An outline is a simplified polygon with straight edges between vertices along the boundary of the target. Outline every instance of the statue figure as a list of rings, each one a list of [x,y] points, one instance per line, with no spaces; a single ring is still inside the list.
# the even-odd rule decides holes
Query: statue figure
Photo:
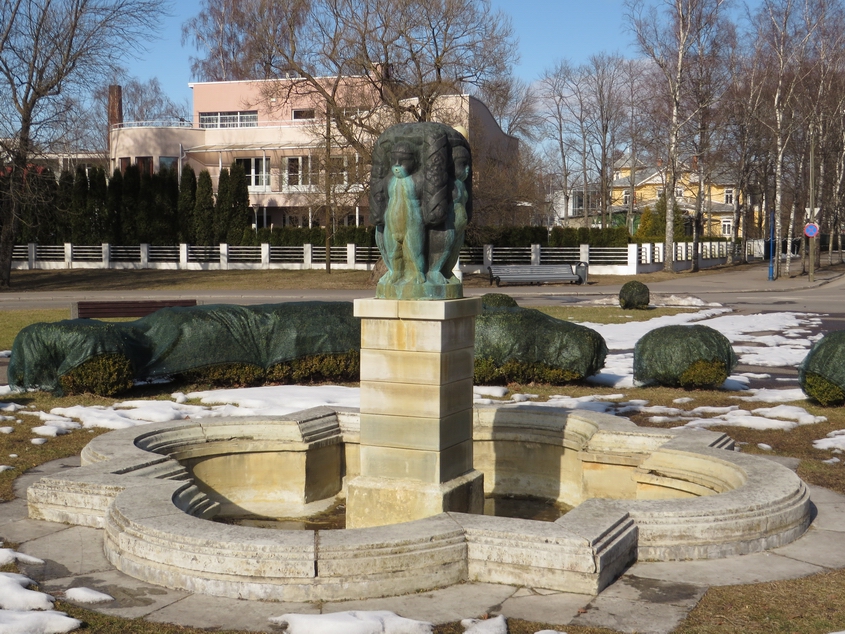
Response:
[[[453,299],[462,297],[461,281],[451,273],[458,259],[466,227],[471,215],[471,154],[467,140],[455,129],[440,123],[419,123],[394,125],[380,136],[374,149],[371,177],[370,214],[376,228],[376,241],[388,271],[378,282],[376,297],[402,299]]]

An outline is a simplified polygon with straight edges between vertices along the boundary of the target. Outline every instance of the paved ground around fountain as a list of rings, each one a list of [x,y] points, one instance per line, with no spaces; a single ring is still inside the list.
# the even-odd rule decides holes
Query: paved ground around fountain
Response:
[[[45,564],[21,566],[25,574],[39,582],[43,590],[59,597],[71,587],[88,587],[114,596],[114,601],[93,607],[104,614],[213,629],[243,629],[272,632],[268,618],[286,613],[326,613],[345,610],[390,610],[405,617],[439,623],[488,614],[563,625],[574,624],[606,627],[619,631],[660,634],[671,632],[697,603],[709,586],[743,584],[794,578],[845,566],[845,551],[840,547],[845,537],[845,496],[817,487],[810,487],[817,514],[809,531],[799,540],[783,548],[746,556],[710,561],[637,563],[598,597],[550,591],[534,588],[472,583],[401,597],[326,604],[247,602],[170,590],[144,583],[115,570],[103,556],[101,530],[27,519],[25,489],[38,478],[78,466],[78,457],[48,462],[16,480],[17,500],[0,505],[0,532],[5,540],[20,544],[18,551],[43,559]],[[789,467],[797,466],[797,460],[780,458]]]

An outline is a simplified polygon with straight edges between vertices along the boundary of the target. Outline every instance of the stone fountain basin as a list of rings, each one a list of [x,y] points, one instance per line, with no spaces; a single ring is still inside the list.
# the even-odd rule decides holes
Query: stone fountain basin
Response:
[[[785,545],[802,535],[812,521],[808,487],[790,470],[766,458],[734,452],[732,439],[714,431],[641,429],[626,419],[585,411],[536,406],[489,406],[474,409],[474,468],[484,473],[486,494],[539,496],[576,506],[556,523],[452,513],[401,524],[362,529],[281,531],[209,522],[210,517],[245,512],[298,514],[317,509],[344,492],[345,480],[360,473],[358,411],[315,408],[280,419],[223,418],[150,425],[111,432],[95,438],[82,453],[83,467],[40,479],[27,490],[30,518],[104,528],[104,554],[120,571],[162,586],[219,596],[276,601],[330,601],[401,595],[469,581],[524,585],[588,594],[598,593],[636,560],[708,559],[750,553]]]

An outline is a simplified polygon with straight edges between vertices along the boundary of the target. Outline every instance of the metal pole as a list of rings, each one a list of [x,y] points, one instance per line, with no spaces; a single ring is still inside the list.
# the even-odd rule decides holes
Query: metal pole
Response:
[[[769,282],[774,280],[774,262],[775,246],[774,223],[774,210],[771,215],[770,228],[770,258],[768,278]],[[779,244],[778,249],[779,251]]]
[[[814,177],[814,125],[811,123],[810,130],[809,181],[809,205],[810,209],[809,220],[810,223],[815,223]],[[814,279],[816,242],[815,236],[809,236],[809,282],[813,283]]]

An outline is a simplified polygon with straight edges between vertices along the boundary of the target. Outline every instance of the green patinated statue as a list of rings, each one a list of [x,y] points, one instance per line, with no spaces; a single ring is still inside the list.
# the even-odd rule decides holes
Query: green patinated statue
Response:
[[[391,299],[456,299],[462,297],[462,283],[452,272],[457,262],[472,208],[471,183],[471,155],[468,142],[461,133],[447,125],[436,123],[416,123],[394,125],[380,136],[374,148],[370,196],[370,215],[376,227],[376,241],[388,271],[378,282],[376,297]]]

